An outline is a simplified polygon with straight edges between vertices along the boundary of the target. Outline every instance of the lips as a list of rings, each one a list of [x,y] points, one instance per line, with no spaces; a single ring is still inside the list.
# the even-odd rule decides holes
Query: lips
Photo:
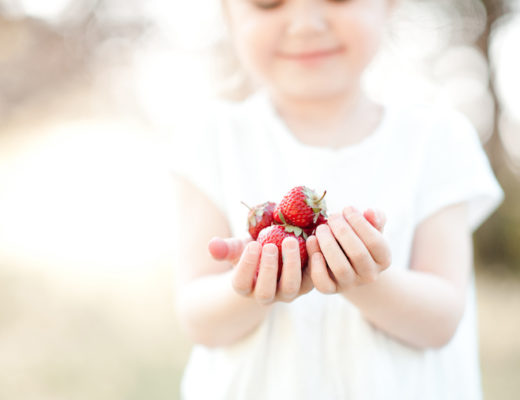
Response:
[[[334,48],[332,49],[324,49],[309,51],[294,53],[279,53],[279,57],[292,60],[308,60],[324,58],[338,54],[342,52],[344,48]]]

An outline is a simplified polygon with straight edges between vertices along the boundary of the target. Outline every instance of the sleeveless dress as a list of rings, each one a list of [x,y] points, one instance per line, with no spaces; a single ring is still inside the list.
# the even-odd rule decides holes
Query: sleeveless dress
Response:
[[[360,143],[340,148],[308,146],[294,137],[277,114],[266,91],[259,91],[241,103],[217,102],[202,116],[186,115],[179,136],[172,135],[171,160],[172,171],[187,178],[212,200],[227,217],[234,236],[245,237],[247,210],[239,201],[254,205],[268,200],[278,202],[291,187],[305,185],[319,192],[327,190],[326,200],[329,212],[340,212],[344,206],[353,205],[362,210],[370,207],[382,209],[388,218],[384,234],[390,244],[393,262],[390,268],[408,269],[414,230],[421,221],[444,207],[461,202],[468,203],[470,228],[472,232],[496,209],[505,196],[496,179],[474,128],[462,114],[445,108],[422,105],[385,105],[385,114],[378,128]],[[367,322],[356,308],[340,295],[324,295],[314,290],[290,303],[276,303],[268,316],[255,331],[233,346],[216,348],[194,345],[181,382],[181,398],[185,400],[282,399],[287,400],[326,399],[473,400],[482,398],[479,363],[474,275],[471,271],[464,316],[453,339],[441,349],[417,349],[400,342]]]

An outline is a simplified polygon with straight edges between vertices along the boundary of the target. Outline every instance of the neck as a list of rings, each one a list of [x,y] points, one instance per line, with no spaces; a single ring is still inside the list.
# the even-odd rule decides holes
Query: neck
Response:
[[[278,113],[292,133],[302,141],[310,144],[325,145],[334,145],[355,143],[370,133],[370,129],[377,125],[381,116],[381,109],[363,94],[363,92],[358,88],[346,94],[319,98],[304,99],[270,93],[274,105]]]

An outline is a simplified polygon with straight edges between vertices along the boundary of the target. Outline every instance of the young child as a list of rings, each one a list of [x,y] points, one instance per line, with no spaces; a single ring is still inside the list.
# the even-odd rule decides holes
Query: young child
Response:
[[[460,113],[439,107],[381,105],[368,98],[361,89],[361,76],[376,53],[395,0],[224,0],[223,4],[235,54],[257,90],[241,103],[222,103],[190,120],[174,150],[173,163],[179,197],[179,227],[182,239],[176,266],[177,308],[181,324],[195,344],[182,381],[182,399],[194,399],[298,399],[411,399],[481,399],[472,254],[472,233],[502,201],[503,193],[493,174],[474,127]],[[247,210],[241,203],[278,202],[290,188],[301,185],[326,193],[329,221],[306,241],[310,262],[302,274],[295,238],[283,242],[284,266],[279,283],[276,278],[278,256],[276,246],[245,240]],[[256,266],[260,265],[258,280],[253,285]]]

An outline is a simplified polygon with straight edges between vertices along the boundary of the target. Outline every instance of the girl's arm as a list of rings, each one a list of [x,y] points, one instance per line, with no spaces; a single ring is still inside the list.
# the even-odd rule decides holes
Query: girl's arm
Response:
[[[252,299],[241,296],[233,290],[231,282],[232,262],[220,262],[213,259],[208,251],[208,243],[213,236],[229,237],[231,233],[226,218],[209,199],[191,184],[179,178],[175,180],[178,198],[177,209],[180,243],[176,248],[175,281],[176,309],[181,326],[193,342],[211,346],[228,345],[235,342],[255,329],[268,313],[269,307],[260,304]],[[239,254],[241,249],[236,249]]]
[[[336,285],[336,291],[357,306],[366,319],[379,329],[410,345],[421,348],[440,347],[448,343],[454,334],[463,315],[466,289],[472,258],[472,240],[467,221],[467,208],[464,203],[448,207],[424,220],[415,232],[410,269],[387,268],[389,263],[388,247],[379,232],[371,228],[363,216],[350,210],[343,217],[348,223],[349,229],[333,220],[329,227],[323,228],[317,233],[317,240],[325,257],[314,256],[311,274],[316,288]],[[333,245],[343,248],[348,257],[341,261]],[[328,275],[319,272],[326,271],[324,264],[327,257],[332,277],[331,282],[327,281]],[[331,237],[342,239],[332,242]],[[314,244],[316,239],[312,239],[310,245]]]
[[[217,237],[230,237],[230,230],[226,219],[212,202],[190,184],[182,180],[177,180],[178,204],[178,224],[182,242],[177,251],[176,273],[177,295],[176,305],[181,324],[193,341],[208,346],[224,346],[232,344],[244,337],[258,326],[266,316],[275,301],[291,302],[298,297],[309,292],[313,288],[310,276],[305,270],[302,275],[298,241],[293,238],[286,238],[282,243],[282,250],[284,261],[281,276],[278,282],[278,247],[271,243],[262,247],[257,241],[234,239],[221,239]],[[254,278],[258,267],[258,279]]]

